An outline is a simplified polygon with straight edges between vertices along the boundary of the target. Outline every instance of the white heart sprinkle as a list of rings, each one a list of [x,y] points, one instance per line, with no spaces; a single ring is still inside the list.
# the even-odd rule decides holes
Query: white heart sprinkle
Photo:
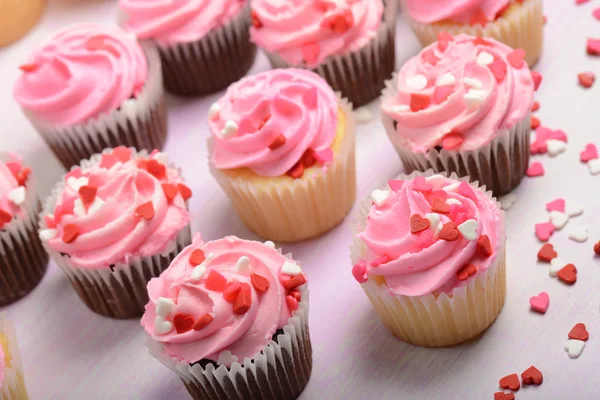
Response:
[[[452,192],[456,193],[460,184],[460,182],[456,182],[456,183],[451,184],[444,187],[443,188],[444,191],[448,192]]]
[[[264,244],[268,247],[274,249],[276,248],[274,247],[276,247],[274,242],[270,241],[266,241]]]
[[[136,100],[132,99],[127,99],[121,103],[119,107],[120,111],[130,117],[134,117],[137,113],[138,115],[137,109],[137,105]]]
[[[451,73],[447,72],[438,80],[437,85],[438,86],[448,86],[453,85],[456,83],[456,79],[454,75]]]
[[[576,340],[570,339],[565,343],[565,347],[564,348],[567,352],[570,358],[578,358],[582,353],[585,347],[585,342],[580,340]]]
[[[237,122],[229,120],[227,121],[226,121],[225,125],[222,131],[221,132],[221,137],[224,139],[229,139],[237,135],[238,127]]]
[[[89,184],[89,179],[86,177],[74,178],[76,177],[69,177],[67,180],[67,184],[73,191],[78,192],[81,186],[85,186]]]
[[[354,111],[355,118],[358,123],[366,123],[372,120],[373,116],[373,114],[369,109],[368,107],[361,107]]]
[[[189,278],[193,281],[198,281],[202,278],[206,271],[207,265],[214,259],[215,255],[211,252],[206,256],[204,261],[199,265],[195,266]]]
[[[220,112],[220,105],[217,103],[213,103],[210,107],[208,113],[208,119],[212,121],[216,120],[219,116]]]
[[[217,364],[229,366],[234,363],[238,361],[238,357],[232,354],[230,350],[225,350],[220,353],[217,362]]]
[[[386,202],[389,197],[391,192],[386,190],[381,190],[377,189],[373,191],[371,196],[373,201],[377,207],[381,207]]]
[[[163,297],[159,297],[156,304],[155,311],[158,316],[163,319],[166,319],[172,312],[175,309],[176,305],[172,299]]]
[[[499,200],[502,210],[508,210],[513,206],[517,199],[517,196],[513,194],[507,194],[499,199]]]
[[[460,205],[462,204],[460,200],[453,198],[449,198],[446,200],[446,204],[449,205]]]
[[[573,217],[581,215],[584,211],[584,209],[582,205],[576,202],[572,201],[566,201],[565,204],[565,212],[569,217]]]
[[[93,203],[89,206],[87,211],[88,215],[92,215],[93,214],[101,208],[105,203],[103,200],[96,196],[94,199]]]
[[[588,239],[588,232],[586,227],[584,226],[579,226],[569,230],[568,237],[572,240],[581,243],[586,242]]]
[[[436,213],[427,213],[423,216],[430,221],[430,228],[436,233],[437,229],[441,222],[440,215]]]
[[[152,158],[164,165],[167,166],[169,162],[168,154],[164,152],[158,152],[154,154]]]
[[[482,66],[486,66],[494,62],[494,57],[490,53],[483,51],[477,56],[477,61],[476,59],[477,64]]]
[[[568,215],[564,213],[557,211],[551,211],[550,214],[550,221],[558,231],[559,230],[561,229],[568,223],[569,219]]]
[[[478,223],[477,221],[473,219],[469,219],[458,226],[457,228],[464,238],[470,241],[476,240],[478,236],[476,231],[478,227]]]
[[[427,79],[424,75],[420,74],[418,74],[406,80],[406,86],[409,88],[413,90],[420,90],[424,89],[427,85]]]
[[[48,241],[56,237],[57,233],[58,233],[57,229],[41,229],[39,232],[39,236],[42,241]]]
[[[600,173],[600,159],[591,159],[593,160],[589,160],[587,164],[588,166],[589,172],[593,175],[598,175],[596,174]]]
[[[485,90],[477,89],[471,89],[462,97],[469,111],[473,111],[482,104],[486,97],[487,93]]]
[[[232,244],[236,243],[236,239],[238,239],[234,236],[229,236],[227,237],[226,238],[227,242],[231,244]]]
[[[410,111],[410,107],[407,105],[396,105],[392,107],[391,111],[395,114],[401,114]]]
[[[426,181],[432,185],[434,190],[437,190],[441,188],[445,181],[445,177],[439,174],[435,174],[426,178]]]
[[[482,82],[476,79],[466,77],[462,79],[462,82],[466,85],[474,89],[481,89],[483,86]]]
[[[252,269],[251,265],[250,260],[247,256],[241,256],[238,260],[236,264],[236,271],[241,274],[249,275],[251,273]]]
[[[546,141],[547,147],[547,153],[552,157],[554,157],[566,151],[567,146],[565,142],[559,140],[549,139]]]
[[[25,200],[26,196],[26,191],[25,187],[21,186],[11,190],[8,194],[8,199],[16,205],[19,206],[23,204]]]
[[[173,322],[165,320],[159,316],[157,316],[155,320],[155,331],[157,335],[162,335],[170,333],[174,328]]]
[[[290,276],[294,276],[299,275],[302,271],[301,267],[295,263],[296,262],[290,260],[286,260],[283,265],[281,271],[282,273]]]
[[[81,217],[86,215],[86,210],[83,202],[80,198],[76,198],[74,202],[73,214],[78,217]]]
[[[559,271],[568,264],[568,263],[561,259],[557,257],[553,259],[550,261],[549,274],[551,277],[556,277]]]

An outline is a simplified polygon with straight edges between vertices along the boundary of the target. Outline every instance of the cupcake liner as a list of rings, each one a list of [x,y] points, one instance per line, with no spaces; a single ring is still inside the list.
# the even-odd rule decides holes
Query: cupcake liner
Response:
[[[346,129],[341,146],[332,163],[324,169],[310,169],[302,178],[285,180],[260,177],[234,176],[226,171],[221,171],[215,168],[209,158],[210,171],[228,195],[236,212],[247,227],[263,238],[279,242],[291,242],[303,240],[318,236],[330,230],[339,224],[349,212],[356,198],[355,143],[355,124],[354,115],[348,102],[340,98],[340,108],[346,119]],[[209,148],[212,147],[209,139]]]
[[[24,380],[22,363],[19,351],[17,345],[17,341],[15,331],[13,325],[9,321],[5,320],[3,314],[0,314],[0,347],[4,341],[7,345],[8,352],[4,352],[10,356],[10,367],[5,367],[4,372],[4,380],[0,387],[0,400],[22,400],[28,398]]]
[[[166,109],[163,91],[160,59],[157,50],[146,43],[141,43],[148,62],[148,76],[147,81],[138,96],[124,101],[119,109],[113,111],[86,122],[69,126],[60,126],[49,123],[27,110],[23,110],[26,116],[39,132],[60,161],[67,170],[71,167],[78,164],[80,160],[88,159],[94,154],[99,153],[106,148],[112,148],[120,146],[132,147],[149,150],[162,149],[166,139],[167,131]]]
[[[257,354],[251,359],[246,357],[242,364],[236,362],[229,368],[223,365],[215,367],[212,363],[203,368],[200,363],[190,364],[175,360],[166,354],[161,344],[150,339],[147,344],[150,354],[175,372],[183,382],[193,399],[200,400],[219,400],[260,398],[262,400],[295,399],[301,394],[308,382],[312,369],[312,349],[308,327],[309,293],[305,287],[300,289],[302,299],[299,303],[299,309],[293,312],[281,334],[271,341]]]
[[[20,0],[19,2],[3,3],[2,12],[0,15],[0,47],[8,45],[20,39],[24,36],[36,25],[44,11],[46,4],[46,0]]]
[[[384,81],[390,78],[395,68],[395,40],[396,20],[398,4],[396,0],[384,0],[385,6],[382,23],[379,28],[376,37],[368,44],[356,51],[346,54],[330,56],[321,64],[311,69],[302,65],[290,65],[275,53],[266,53],[273,67],[278,68],[287,68],[292,67],[310,69],[323,77],[335,91],[339,91],[357,108],[366,104],[377,98],[384,87]]]
[[[97,269],[81,268],[71,261],[69,255],[63,255],[49,246],[47,242],[43,242],[44,247],[51,257],[67,276],[81,299],[91,310],[98,314],[108,317],[122,319],[141,317],[149,300],[147,289],[147,284],[151,278],[159,276],[170,264],[180,251],[191,243],[191,233],[189,223],[168,243],[162,253],[144,257],[138,256],[129,256],[127,264],[117,263],[109,267]],[[39,223],[41,229],[47,229],[44,216],[53,213],[57,199],[62,192],[65,184],[64,175],[53,189],[50,196],[45,200]],[[94,154],[90,160],[82,160],[81,165],[83,169],[88,168],[99,163],[101,159],[101,154]],[[146,151],[137,152],[133,148],[133,156],[140,157],[148,156]],[[175,168],[173,164],[169,164],[169,168]]]
[[[42,245],[38,235],[38,223],[37,216],[41,208],[37,192],[37,186],[32,173],[28,178],[26,186],[26,201],[21,205],[21,209],[24,213],[23,217],[15,217],[0,230],[0,307],[13,303],[26,295],[38,285],[46,272],[48,260],[48,255]]]
[[[388,136],[400,157],[407,173],[432,169],[436,172],[442,172],[455,173],[459,176],[470,176],[472,180],[477,181],[498,196],[506,194],[510,192],[519,185],[526,173],[529,164],[531,123],[529,113],[511,129],[499,131],[494,139],[488,144],[476,150],[462,151],[455,151],[431,149],[424,154],[413,152],[407,140],[398,135],[393,118],[382,112],[382,121]],[[395,96],[397,84],[397,74],[390,81],[386,82],[386,88],[383,93],[383,99]]]
[[[473,338],[488,328],[495,320],[503,307],[506,291],[505,257],[506,245],[504,226],[504,213],[501,212],[499,247],[498,255],[491,266],[487,270],[481,271],[474,277],[467,280],[464,285],[454,288],[450,293],[436,292],[423,296],[406,296],[393,294],[387,287],[383,277],[370,276],[367,282],[361,285],[384,324],[396,337],[408,343],[423,347],[443,347],[458,344]],[[367,249],[365,244],[356,234],[351,249],[351,260],[354,265],[364,258]],[[364,230],[372,201],[370,197],[364,200],[357,215],[357,232]],[[435,173],[430,170],[423,174],[414,172],[410,175],[401,175],[395,179],[409,180],[419,175],[430,176]],[[449,178],[469,183],[468,178],[460,178],[453,174]],[[481,190],[477,182],[469,182],[474,190]],[[485,195],[499,206],[488,190]]]
[[[253,65],[256,54],[256,47],[250,40],[249,30],[251,21],[250,14],[250,6],[248,3],[239,15],[224,25],[212,31],[204,37],[194,42],[171,44],[167,45],[157,44],[162,64],[165,87],[168,92],[178,95],[192,96],[210,94],[225,88],[243,77]]]
[[[520,48],[526,51],[525,59],[531,68],[536,63],[540,56],[543,45],[543,0],[528,0],[521,3],[514,2],[509,11],[500,18],[487,24],[485,28],[480,25],[472,26],[468,24],[459,24],[450,22],[429,24],[420,23],[411,19],[410,14],[406,13],[413,30],[424,47],[436,41],[439,33],[446,31],[454,36],[462,33],[477,36],[490,37],[506,44],[514,49]]]

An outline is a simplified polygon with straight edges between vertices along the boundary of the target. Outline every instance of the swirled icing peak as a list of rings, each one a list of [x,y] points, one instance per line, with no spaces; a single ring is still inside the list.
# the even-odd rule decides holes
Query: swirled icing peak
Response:
[[[248,1],[246,0],[141,0],[119,0],[119,6],[126,16],[125,29],[134,33],[140,39],[153,39],[166,44],[172,43],[191,42],[202,38],[212,30],[224,25],[239,13]]]
[[[276,332],[287,324],[292,312],[296,310],[301,299],[299,288],[307,282],[299,265],[280,254],[271,243],[254,242],[231,237],[204,243],[198,235],[191,245],[186,248],[158,278],[154,278],[148,283],[149,301],[140,323],[153,339],[163,344],[165,352],[171,357],[184,362],[193,363],[203,360],[211,360],[228,367],[235,361],[242,363],[245,357],[252,358],[266,346]]]
[[[317,162],[325,163],[331,160],[331,147],[337,134],[338,114],[338,98],[323,78],[311,71],[296,69],[276,69],[245,78],[230,86],[225,95],[210,108],[209,123],[213,138],[212,162],[215,167],[223,170],[247,167],[259,175],[271,177],[281,176],[287,173],[296,178],[302,175],[301,166],[310,167]]]
[[[63,29],[54,35],[29,57],[28,61],[20,67],[24,71],[14,87],[14,96],[23,108],[51,123],[59,125],[68,125],[82,123],[113,111],[120,107],[124,101],[136,96],[141,90],[147,78],[148,70],[147,62],[142,50],[135,38],[119,28],[90,24],[78,24]]]
[[[409,181],[389,181],[390,190],[377,190],[373,192],[373,205],[369,213],[365,228],[358,236],[366,245],[366,256],[353,267],[353,274],[360,283],[365,283],[369,276],[385,277],[387,287],[395,294],[409,296],[419,296],[442,291],[449,291],[484,269],[488,269],[497,258],[504,228],[500,210],[496,203],[484,193],[468,184],[438,175],[425,178],[421,176]]]
[[[292,66],[304,65],[313,67],[321,63],[329,56],[357,51],[375,38],[382,19],[384,7],[382,0],[254,0],[252,4],[253,25],[251,29],[251,40],[270,53],[276,53]]]
[[[487,22],[493,21],[503,14],[513,0],[447,0],[443,1],[435,0],[406,0],[405,5],[412,19],[418,22],[427,24],[446,21],[450,21],[460,23],[468,23],[474,25],[478,23],[485,26]],[[525,0],[515,0],[522,3]]]
[[[71,261],[81,268],[105,268],[116,263],[127,263],[130,256],[143,257],[162,253],[188,223],[190,219],[185,202],[191,196],[191,192],[180,176],[179,171],[167,165],[166,154],[154,151],[149,157],[136,156],[130,149],[119,147],[102,155],[101,161],[96,165],[84,168],[74,168],[65,177],[64,188],[57,198],[53,215],[44,217],[47,228],[40,231],[40,236],[53,249],[70,257]]]
[[[443,32],[436,42],[426,48],[417,56],[406,62],[397,76],[397,93],[393,96],[386,96],[382,103],[383,111],[396,121],[397,134],[416,152],[425,152],[437,145],[449,150],[471,150],[479,148],[493,140],[501,131],[509,129],[529,115],[533,100],[534,84],[531,72],[524,60],[524,51],[520,49],[514,50],[499,42],[488,38],[483,39],[465,35],[451,36]]]
[[[0,161],[0,230],[14,218],[12,217],[23,215],[21,207],[25,202],[27,194],[27,181],[31,170],[23,165],[20,159],[14,155],[9,155],[6,162]]]

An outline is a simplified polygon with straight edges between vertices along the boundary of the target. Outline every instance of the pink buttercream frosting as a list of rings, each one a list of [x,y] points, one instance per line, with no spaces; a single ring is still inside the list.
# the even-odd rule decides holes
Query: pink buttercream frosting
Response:
[[[136,156],[128,149],[120,147],[103,155],[100,163],[90,167],[72,169],[65,177],[65,186],[56,201],[53,215],[44,217],[46,224],[53,234],[48,243],[51,248],[70,257],[71,261],[79,267],[93,269],[106,268],[117,263],[128,263],[129,257],[144,257],[162,253],[191,220],[184,199],[184,191],[178,188],[184,183],[178,170],[164,165],[161,153],[154,152],[151,157]],[[148,219],[138,212],[139,207],[150,202],[152,206],[152,217]],[[95,188],[93,199],[86,200],[80,186]],[[65,238],[74,225],[79,229],[74,241]],[[175,197],[169,198],[164,184],[174,189]]]
[[[382,0],[256,0],[252,2],[253,18],[253,26],[251,30],[251,40],[268,52],[277,54],[290,65],[305,65],[313,67],[321,63],[329,56],[357,51],[375,38],[382,19],[384,7]]]
[[[397,77],[397,91],[394,96],[386,96],[382,103],[382,110],[396,121],[396,133],[416,152],[425,152],[436,146],[442,146],[444,137],[450,133],[459,135],[458,143],[453,140],[451,150],[474,150],[489,143],[503,130],[509,129],[528,116],[533,101],[534,83],[531,72],[526,63],[519,63],[522,57],[506,45],[489,38],[481,39],[462,34],[432,44],[404,64]]]
[[[224,170],[244,167],[249,168],[259,175],[273,177],[284,175],[299,161],[309,149],[317,153],[330,149],[336,137],[339,111],[338,98],[323,78],[309,70],[291,69],[277,69],[247,77],[230,86],[225,95],[216,104],[219,113],[208,119],[213,138],[212,163],[216,168]],[[237,128],[231,136],[222,134],[225,129],[232,121]],[[272,145],[281,139],[277,146]]]
[[[480,190],[476,189],[464,182],[459,185],[457,181],[438,175],[426,179],[422,177],[409,181],[394,181],[394,189],[383,204],[374,204],[369,212],[365,228],[357,235],[366,245],[366,254],[364,259],[354,267],[353,273],[359,282],[364,282],[367,276],[380,276],[385,278],[387,287],[395,294],[409,296],[421,296],[437,292],[447,292],[464,283],[456,274],[468,264],[473,264],[479,272],[488,269],[497,259],[504,228],[500,210],[496,203]],[[476,233],[474,237],[468,238],[460,234],[458,239],[454,241],[442,240],[443,233],[431,223],[427,229],[414,233],[411,228],[411,217],[418,215],[424,219],[428,213],[435,214],[440,218],[440,227],[450,222],[458,226],[469,220],[477,221]],[[445,203],[450,204],[448,214],[432,212],[433,197],[445,198]],[[478,243],[482,235],[486,235],[489,241],[492,254],[488,256],[483,254]]]
[[[500,12],[511,3],[511,0],[446,0],[442,1],[436,0],[405,0],[406,7],[412,19],[418,22],[427,24],[445,21],[450,21],[460,23],[469,23],[476,14],[482,13],[488,21],[494,21]]]
[[[229,237],[215,241],[204,243],[198,235],[190,246],[186,248],[158,278],[153,278],[148,285],[149,299],[141,323],[152,339],[161,343],[169,356],[183,362],[193,363],[203,360],[212,360],[228,367],[233,363],[232,357],[224,360],[219,357],[222,352],[228,351],[242,364],[245,357],[252,358],[265,347],[277,331],[287,325],[292,314],[285,297],[290,297],[284,283],[282,268],[286,262],[291,262],[273,247],[258,242]],[[210,285],[214,274],[227,281],[227,287],[237,283],[248,288],[251,304],[244,314],[235,312],[234,299],[226,300],[224,290]],[[198,329],[173,325],[168,332],[157,332],[157,323],[162,318],[167,321],[175,321],[182,316],[196,321],[207,314],[211,320]],[[258,274],[269,282],[266,291],[258,291],[252,282],[252,274]],[[203,252],[204,263],[195,266],[191,264],[194,252],[199,250]],[[160,312],[159,302],[166,299],[172,301],[172,309]],[[247,258],[247,266],[244,270],[237,267],[243,257]],[[202,267],[203,275],[194,276],[194,271]]]
[[[89,24],[78,24],[63,29],[50,38],[36,51],[32,54],[21,68],[24,72],[17,81],[14,90],[14,96],[23,108],[51,123],[64,126],[81,123],[118,109],[124,101],[136,96],[146,82],[148,71],[147,61],[141,48],[133,36],[118,28]]]
[[[21,206],[25,201],[27,194],[27,182],[30,171],[30,169],[24,166],[20,158],[13,154],[0,155],[0,229],[14,217],[23,217],[25,212]],[[22,186],[22,190],[18,188]]]
[[[246,0],[156,0],[152,1],[144,0],[119,0],[119,6],[126,16],[125,29],[132,32],[141,39],[154,39],[161,43],[167,44],[196,41],[207,35],[210,31],[223,25],[239,14],[247,2]]]

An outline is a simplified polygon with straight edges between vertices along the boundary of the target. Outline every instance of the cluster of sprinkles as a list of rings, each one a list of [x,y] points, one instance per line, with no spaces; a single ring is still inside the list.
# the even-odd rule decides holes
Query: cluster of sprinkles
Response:
[[[535,225],[535,233],[538,239],[543,242],[548,241],[557,230],[562,230],[567,224],[571,218],[579,216],[584,212],[583,206],[574,201],[567,201],[562,198],[558,198],[546,204],[546,209],[548,212],[548,221],[539,223]],[[587,228],[582,225],[578,225],[568,230],[568,237],[572,240],[581,243],[586,242],[588,238]]]
[[[543,374],[539,369],[532,365],[521,373],[520,377],[515,373],[510,374],[500,379],[499,384],[500,388],[512,391],[508,392],[501,391],[494,394],[494,400],[506,400],[515,399],[514,392],[520,391],[521,385],[521,380],[523,385],[533,385],[540,386],[543,382]]]
[[[22,166],[21,162],[17,161],[9,161],[4,163],[18,183],[19,186],[9,191],[7,195],[8,200],[17,207],[19,207],[25,202],[27,194],[26,186],[31,169],[27,167]],[[12,214],[6,210],[0,209],[0,229],[4,228],[5,224],[12,222]]]

